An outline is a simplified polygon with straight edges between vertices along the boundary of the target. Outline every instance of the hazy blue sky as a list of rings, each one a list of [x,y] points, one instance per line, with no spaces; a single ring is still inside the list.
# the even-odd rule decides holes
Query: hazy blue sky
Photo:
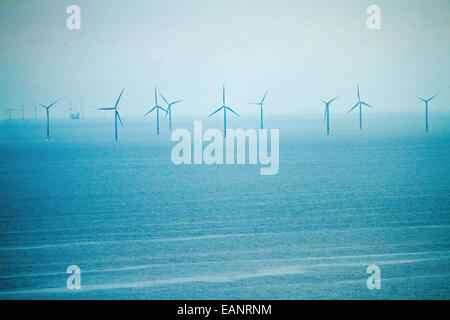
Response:
[[[380,112],[399,111],[423,111],[423,105],[414,95],[430,96],[444,89],[443,94],[433,104],[434,110],[448,110],[450,58],[450,1],[411,0],[363,1],[240,0],[236,1],[186,0],[114,1],[74,0],[70,1],[2,0],[0,6],[0,104],[3,110],[12,105],[36,102],[49,103],[60,96],[64,98],[54,112],[61,116],[71,101],[77,105],[82,95],[88,104],[112,105],[121,89],[125,88],[121,109],[122,116],[142,115],[153,102],[153,89],[155,85],[170,99],[183,98],[185,102],[177,106],[177,113],[206,115],[221,103],[221,85],[226,84],[228,104],[243,114],[257,113],[255,107],[245,104],[261,98],[266,88],[270,88],[266,110],[268,114],[323,112],[323,106],[318,97],[328,98],[341,94],[334,107],[335,112],[346,112],[356,101],[356,81],[360,83],[362,96]],[[74,3],[81,7],[81,30],[67,30],[66,25],[66,7]],[[381,7],[381,30],[368,30],[366,26],[367,8],[371,3]]]

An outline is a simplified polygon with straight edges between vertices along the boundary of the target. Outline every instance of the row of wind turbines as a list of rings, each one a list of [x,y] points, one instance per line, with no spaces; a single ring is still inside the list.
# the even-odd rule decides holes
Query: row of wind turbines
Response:
[[[156,134],[159,135],[159,111],[164,112],[165,114],[165,119],[169,116],[169,130],[172,130],[172,106],[184,100],[181,99],[170,102],[160,93],[159,94],[165,102],[167,106],[167,110],[158,104],[158,94],[156,86],[154,93],[155,100],[155,105],[148,112],[144,114],[144,118],[145,117],[154,111],[156,111],[156,119],[157,129]],[[209,115],[208,118],[220,111],[223,110],[224,120],[224,137],[226,137],[226,118],[227,110],[238,116],[240,115],[232,109],[226,105],[225,98],[225,86],[223,86],[222,95],[222,105],[216,110]],[[114,107],[105,107],[97,108],[97,110],[114,110],[115,114],[115,140],[117,141],[118,137],[117,126],[117,119],[123,128],[123,126],[118,109],[118,105],[121,97],[123,93],[124,89],[123,88],[116,102]],[[268,89],[260,102],[252,103],[251,104],[259,105],[261,114],[261,121],[260,126],[263,130],[263,104],[268,92]]]
[[[145,117],[154,111],[156,111],[157,134],[158,136],[160,131],[159,120],[159,114],[160,110],[165,113],[165,119],[169,116],[169,130],[173,129],[172,128],[172,107],[173,105],[182,101],[181,99],[169,103],[165,97],[160,93],[159,94],[163,99],[167,105],[167,109],[165,109],[159,105],[158,100],[158,93],[156,87],[154,92],[155,98],[155,106],[148,111],[144,116]],[[109,110],[114,111],[115,127],[115,140],[118,141],[117,119],[123,128],[123,123],[120,116],[118,109],[118,105],[124,91],[123,88],[117,99],[114,107],[100,107],[96,110]]]
[[[158,100],[158,92],[155,86],[154,94],[155,100],[155,105],[143,116],[145,117],[154,111],[156,112],[156,134],[159,135],[160,129],[159,121],[160,119],[159,111],[163,112],[165,115],[165,119],[169,118],[169,130],[172,130],[172,106],[183,101],[182,99],[176,100],[170,103],[159,91],[159,95],[163,99],[167,106],[166,109],[159,105]],[[115,103],[114,107],[94,107],[94,116],[95,114],[95,110],[114,111],[115,133],[115,140],[118,141],[118,121],[123,128],[123,123],[120,117],[118,106],[124,91],[124,89],[122,89]],[[226,104],[225,93],[225,86],[222,87],[222,105],[215,111],[208,115],[208,118],[222,110],[223,110],[224,125],[224,137],[226,137],[227,119],[227,110],[237,116],[240,115]],[[373,107],[361,99],[359,87],[357,83],[357,103],[346,113],[349,113],[358,108],[359,110],[359,126],[362,130],[362,113],[363,107],[373,108]],[[330,105],[340,96],[336,96],[328,101],[321,99],[325,106],[324,119],[324,124],[326,124],[326,134],[330,135]],[[425,103],[425,131],[428,132],[429,128],[428,120],[429,102],[440,94],[439,93],[427,99],[416,97]],[[46,110],[47,134],[47,138],[50,138],[50,118],[49,114],[50,108],[54,106],[61,98],[48,105],[38,104]],[[265,94],[259,102],[250,103],[260,107],[260,128],[263,129],[263,106],[269,90],[266,90]],[[9,120],[11,120],[11,112],[15,111],[15,108],[8,108],[5,112],[9,114]],[[18,110],[22,112],[22,121],[24,118],[24,113],[26,109],[23,106]],[[72,119],[74,119],[76,110],[70,108],[65,111],[69,111],[73,112]],[[80,103],[80,111],[81,109],[81,102]]]
[[[8,117],[10,121],[12,118],[11,113],[14,111],[16,111],[16,109],[11,107],[4,111],[6,112],[4,113],[8,113]],[[17,110],[22,113],[22,120],[26,119],[25,118],[25,111],[27,110],[22,104],[22,107]]]

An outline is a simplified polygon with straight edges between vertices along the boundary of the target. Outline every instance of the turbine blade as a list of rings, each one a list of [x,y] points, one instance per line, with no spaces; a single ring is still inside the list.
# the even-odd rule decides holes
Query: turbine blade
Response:
[[[416,97],[424,102],[428,102],[426,100],[420,97],[416,96]]]
[[[239,116],[239,114],[235,112],[235,111],[228,107],[224,107],[236,115]]]
[[[358,101],[355,105],[356,106],[354,106],[346,113],[349,113],[356,108],[359,104],[359,103]]]
[[[58,102],[61,98],[55,101],[46,108],[50,108]]]
[[[208,117],[210,117],[219,111],[224,108],[223,106],[221,107],[209,115]]]
[[[158,106],[158,108],[165,112],[167,115],[167,113],[166,109],[165,109],[160,106]]]
[[[155,86],[155,92],[154,90],[155,96],[155,105],[158,105],[157,98],[157,89]]]
[[[177,100],[171,103],[170,102],[170,106],[183,101],[182,99],[178,100]]]
[[[225,88],[223,85],[223,107],[225,104]]]
[[[260,103],[263,104],[264,101],[266,97],[269,90],[267,89],[265,94],[264,95],[264,96],[261,101]]]
[[[329,104],[339,97],[339,95],[333,98],[333,99],[326,103],[328,103]]]
[[[167,116],[170,111],[170,104],[168,108],[167,107],[167,112],[165,114],[164,120],[168,119],[167,118]]]
[[[119,112],[117,110],[115,111],[118,118],[122,127],[123,127],[123,124],[121,119],[120,116]]]
[[[97,108],[97,110],[113,110],[116,108],[108,107],[100,107],[102,108]]]
[[[156,109],[156,106],[154,107],[147,112],[143,117],[145,117],[146,116],[154,110]]]
[[[374,108],[372,106],[364,102],[362,102],[360,103],[370,108]]]
[[[168,102],[163,95],[159,92],[159,94],[163,99],[166,103],[168,105],[170,104]]]
[[[360,95],[359,88],[359,84],[357,84],[357,91],[358,101],[360,101]]]
[[[430,101],[440,94],[441,93],[438,93],[436,94],[427,100]]]
[[[45,108],[47,108],[47,106],[40,104],[39,105]]]
[[[117,100],[114,108],[117,108],[117,106],[120,100],[124,90],[123,88]]]

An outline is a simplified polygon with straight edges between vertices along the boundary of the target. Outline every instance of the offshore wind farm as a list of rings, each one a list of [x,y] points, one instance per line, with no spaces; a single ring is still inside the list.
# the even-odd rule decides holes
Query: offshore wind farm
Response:
[[[70,29],[70,13],[49,0],[40,8],[35,1],[0,3],[0,66],[4,72],[0,85],[0,299],[450,299],[450,89],[448,76],[450,48],[442,39],[448,39],[448,2],[380,1],[382,23],[379,29],[369,29],[371,15],[362,1],[332,2],[262,1],[256,10],[254,1],[135,1],[133,6],[119,0],[110,7],[104,2],[81,2],[81,27]],[[380,286],[375,288],[370,280],[374,266],[381,270]],[[277,166],[272,175],[260,173],[276,156]],[[79,270],[79,287],[73,280],[75,270]]]
[[[450,114],[434,113],[433,131],[424,134],[422,113],[395,116],[374,113],[366,120],[366,132],[350,124],[345,114],[334,115],[333,135],[326,136],[321,125],[321,115],[294,117],[279,116],[266,119],[266,127],[283,127],[280,137],[280,172],[274,176],[259,176],[255,166],[177,166],[170,162],[171,142],[167,122],[158,137],[143,118],[128,119],[118,142],[111,138],[111,119],[82,120],[75,132],[68,119],[52,119],[52,141],[48,143],[38,136],[42,131],[41,122],[0,121],[1,169],[4,184],[11,186],[2,190],[2,207],[0,297],[4,299],[37,299],[46,298],[69,299],[99,298],[128,299],[208,299],[269,299],[346,298],[350,299],[445,298],[450,256],[448,231],[449,133]],[[366,288],[366,267],[371,264],[379,265],[383,272],[382,289],[375,292]],[[80,266],[82,273],[82,290],[66,289],[66,267],[72,264]],[[242,117],[239,128],[255,128],[255,117]],[[189,128],[195,118],[177,119],[177,126]],[[203,123],[209,127],[220,127],[222,118]],[[227,124],[230,128],[237,127],[234,121]]]

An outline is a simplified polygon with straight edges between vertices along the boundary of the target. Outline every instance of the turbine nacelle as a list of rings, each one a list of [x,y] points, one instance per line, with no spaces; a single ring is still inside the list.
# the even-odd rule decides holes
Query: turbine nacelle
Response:
[[[238,116],[240,116],[239,114],[230,108],[226,106],[223,106],[219,108],[208,116],[209,117],[210,117],[221,110],[224,109],[225,111],[228,110]]]
[[[167,113],[167,111],[163,108],[160,106],[157,105],[152,108],[145,114],[144,115],[143,117],[145,117],[149,114],[155,110],[160,109],[158,110],[162,110],[162,111]]]
[[[249,104],[258,105],[262,107],[264,104],[265,99],[269,90],[267,89],[263,97],[260,102],[254,102]]]
[[[426,103],[427,103],[439,95],[441,94],[439,93],[436,94],[428,99],[425,99],[417,96],[417,98],[421,100]]]
[[[226,107],[225,98],[225,88],[223,85],[223,102],[222,106],[208,116],[209,117],[210,117],[221,110],[224,109],[224,111],[228,110],[238,116],[239,116],[239,114],[227,106]]]
[[[46,106],[42,104],[38,104],[41,106],[47,109],[49,109],[59,101],[62,100],[60,99],[62,98],[58,99],[52,103],[50,105]]]
[[[160,92],[159,94],[163,99],[167,105],[167,110],[165,115],[165,119],[167,118],[167,114],[171,112],[171,106],[175,104],[184,101],[181,99],[177,100],[170,103],[167,100]]]
[[[340,95],[336,96],[332,99],[328,101],[326,101],[322,99],[321,100],[326,106],[330,105],[333,101],[339,97],[339,96]]]
[[[361,109],[362,105],[363,105],[370,108],[374,108],[372,106],[361,100],[360,95],[359,84],[357,84],[357,97],[358,101],[357,102],[347,113],[349,113],[353,111],[353,110],[359,106]]]

